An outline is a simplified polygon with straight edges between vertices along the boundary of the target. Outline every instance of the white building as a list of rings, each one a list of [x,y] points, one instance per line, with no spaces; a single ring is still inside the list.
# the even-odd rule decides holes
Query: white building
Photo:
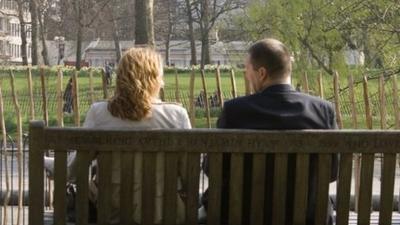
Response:
[[[239,41],[225,43],[219,42],[211,45],[211,64],[232,65],[244,65],[243,61],[248,47],[248,42]],[[116,64],[116,57],[114,43],[113,41],[102,41],[99,40],[95,41],[82,43],[82,59],[91,66],[103,67],[107,63],[112,63]],[[169,61],[170,65],[174,65],[179,68],[190,66],[191,56],[190,43],[187,41],[175,40],[170,42],[170,56]],[[65,41],[65,56],[63,60],[65,62],[75,62],[76,56],[76,43],[72,41]],[[58,53],[57,42],[51,41],[46,41],[49,51],[50,65],[57,65]],[[164,42],[156,42],[156,48],[160,53],[165,61],[166,50]],[[123,52],[128,49],[135,46],[133,41],[121,41],[120,45]],[[201,54],[201,42],[196,42],[196,52],[198,64],[200,64]]]
[[[18,17],[18,8],[16,0],[0,0],[0,62],[3,63],[18,64],[22,63],[21,48],[21,29]],[[27,39],[28,43],[27,48],[28,61],[30,61],[31,49],[31,38],[30,25],[26,25],[27,35]],[[25,22],[30,23],[30,14],[27,7],[24,11],[24,16]]]

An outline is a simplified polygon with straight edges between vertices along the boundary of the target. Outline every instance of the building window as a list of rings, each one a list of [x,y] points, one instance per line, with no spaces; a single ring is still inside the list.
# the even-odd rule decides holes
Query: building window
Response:
[[[19,24],[15,24],[16,26],[16,36],[20,36],[20,25]]]
[[[5,31],[5,26],[4,28],[5,23],[3,22],[5,22],[5,18],[0,18],[0,31]]]

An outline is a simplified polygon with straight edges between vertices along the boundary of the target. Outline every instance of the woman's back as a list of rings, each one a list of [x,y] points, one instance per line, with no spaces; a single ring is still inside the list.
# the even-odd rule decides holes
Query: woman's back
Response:
[[[122,128],[153,129],[190,129],[191,127],[187,112],[184,108],[176,104],[170,103],[165,103],[157,101],[152,104],[151,112],[151,116],[138,121],[126,120],[115,117],[108,110],[108,102],[102,102],[94,103],[88,112],[84,125],[87,128],[105,128],[118,129]],[[162,209],[164,194],[163,195],[164,179],[164,166],[165,162],[163,153],[158,153],[156,157],[156,186],[155,223],[161,223],[162,219]],[[117,223],[119,215],[119,201],[121,165],[120,159],[121,155],[116,153],[112,153],[112,164],[111,168],[112,172],[113,194],[112,192],[113,206],[112,221]],[[140,209],[141,204],[142,162],[142,153],[137,153],[134,157],[134,207],[134,218],[135,222],[140,222],[141,218],[141,213]],[[184,204],[177,191],[177,222],[181,224],[184,220],[185,210]],[[179,174],[184,174],[186,165],[185,155],[179,158]],[[183,187],[181,179],[179,181],[178,190]]]
[[[108,102],[98,102],[93,104],[88,112],[85,120],[84,127],[91,128],[95,127],[98,128],[130,128],[147,129],[145,128],[154,129],[160,128],[163,129],[173,128],[184,129],[191,128],[190,122],[188,117],[187,110],[177,104],[161,102],[160,100],[155,100],[152,106],[151,112],[151,116],[149,118],[145,118],[139,121],[134,121],[125,119],[121,119],[114,116],[107,110],[108,106]]]

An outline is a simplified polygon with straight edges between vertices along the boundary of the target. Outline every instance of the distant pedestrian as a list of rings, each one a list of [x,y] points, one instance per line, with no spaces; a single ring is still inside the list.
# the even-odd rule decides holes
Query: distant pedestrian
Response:
[[[112,76],[113,68],[110,63],[106,63],[105,67],[104,71],[105,69],[105,76],[107,85],[111,85],[112,81]]]
[[[64,112],[68,114],[71,114],[73,111],[73,104],[72,87],[72,78],[70,78],[64,92],[63,98],[64,102],[63,111]]]

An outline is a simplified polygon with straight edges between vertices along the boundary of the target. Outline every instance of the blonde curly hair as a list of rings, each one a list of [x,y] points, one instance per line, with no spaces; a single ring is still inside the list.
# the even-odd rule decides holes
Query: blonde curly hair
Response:
[[[108,102],[108,109],[113,116],[134,121],[138,121],[151,116],[152,100],[158,96],[160,88],[163,84],[162,77],[162,66],[160,56],[155,50],[148,48],[131,48],[125,52],[120,61],[117,73],[115,95]]]

